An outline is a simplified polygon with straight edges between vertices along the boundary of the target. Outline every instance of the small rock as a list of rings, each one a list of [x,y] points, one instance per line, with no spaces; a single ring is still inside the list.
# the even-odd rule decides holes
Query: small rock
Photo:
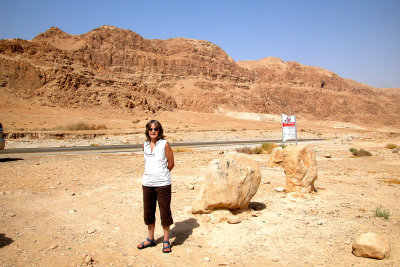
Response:
[[[48,249],[52,250],[57,248],[58,246],[59,245],[55,244],[53,245]]]
[[[260,213],[256,211],[253,211],[251,215],[253,217],[259,217]]]
[[[189,190],[194,190],[194,186],[192,185],[188,185],[187,188]]]
[[[326,158],[331,158],[331,154],[327,153],[325,153],[322,155]]]
[[[89,255],[87,256],[86,256],[84,261],[86,262],[84,263],[91,264],[89,263],[93,262],[93,260],[91,256]]]
[[[218,153],[220,154],[224,154],[224,150],[222,149],[223,148],[219,149]]]
[[[275,188],[275,191],[280,192],[284,192],[285,190],[285,188],[283,187],[279,187]]]
[[[88,234],[92,234],[96,232],[96,229],[89,229],[87,232]]]
[[[71,196],[75,196],[76,195],[73,191],[71,194]]]
[[[323,225],[323,223],[322,222],[318,222],[317,225]]]
[[[210,258],[206,257],[204,257],[203,260],[207,262],[210,262]]]
[[[68,211],[71,215],[72,214],[78,211],[74,209],[72,209]]]
[[[239,218],[235,216],[232,216],[228,218],[227,222],[230,224],[236,224],[241,223],[241,222],[240,218]]]
[[[398,149],[394,149],[393,148],[392,153],[399,153],[399,150]]]

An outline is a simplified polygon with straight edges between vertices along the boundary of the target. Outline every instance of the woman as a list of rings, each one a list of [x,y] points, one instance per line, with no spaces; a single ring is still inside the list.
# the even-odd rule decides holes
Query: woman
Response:
[[[162,253],[167,253],[172,252],[169,237],[170,226],[173,222],[170,206],[171,200],[171,185],[170,172],[174,166],[174,158],[172,150],[168,142],[164,140],[163,129],[160,123],[156,120],[151,120],[146,125],[146,141],[143,146],[145,165],[142,184],[143,194],[144,216],[144,221],[148,228],[148,236],[145,241],[141,242],[136,248],[142,249],[156,245],[154,236],[155,222],[156,202],[158,201],[160,211],[161,223],[164,232]]]

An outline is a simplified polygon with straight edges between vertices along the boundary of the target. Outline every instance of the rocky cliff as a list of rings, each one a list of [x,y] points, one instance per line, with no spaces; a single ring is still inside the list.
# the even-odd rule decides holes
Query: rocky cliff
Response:
[[[276,58],[267,58],[256,61],[235,62],[219,47],[207,41],[179,38],[163,40],[148,40],[129,30],[108,26],[103,26],[81,35],[71,35],[53,27],[29,41],[20,39],[0,40],[0,84],[2,92],[50,106],[123,109],[132,112],[171,110],[180,109],[207,112],[212,112],[218,108],[231,110],[278,114],[283,112],[311,118],[352,121],[368,118],[379,118],[384,124],[397,119],[400,112],[398,91],[387,93],[383,90],[375,88],[342,78],[332,72],[315,67],[305,66],[295,62],[285,62]]]

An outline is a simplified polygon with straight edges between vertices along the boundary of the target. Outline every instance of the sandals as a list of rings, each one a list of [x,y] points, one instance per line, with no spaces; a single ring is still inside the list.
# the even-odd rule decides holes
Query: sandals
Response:
[[[148,238],[146,238],[146,240],[151,243],[145,245],[145,243],[144,245],[145,241],[141,243],[141,247],[140,248],[138,244],[137,248],[140,250],[150,247],[156,246],[156,244],[155,240]]]
[[[171,246],[169,241],[162,241],[164,246],[164,244],[168,244],[168,245],[164,247],[163,245],[162,252],[164,253],[168,253],[172,252]],[[170,250],[167,250],[168,249]]]
[[[145,245],[145,241],[142,242],[140,247],[139,245],[136,247],[140,250],[150,247],[156,246],[156,244],[155,240],[148,238],[145,239],[150,243]],[[171,245],[169,241],[162,241],[163,245],[162,252],[164,253],[168,253],[172,252]],[[164,244],[167,244],[167,246],[164,246]]]

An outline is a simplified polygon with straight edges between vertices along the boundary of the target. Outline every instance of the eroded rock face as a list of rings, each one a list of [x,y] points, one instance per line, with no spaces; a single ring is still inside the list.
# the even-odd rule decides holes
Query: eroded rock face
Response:
[[[215,209],[242,209],[247,208],[252,198],[256,193],[260,184],[261,178],[261,173],[260,168],[255,161],[243,154],[235,153],[227,153],[220,159],[214,159],[209,165],[206,174],[206,178],[204,186],[198,200],[193,203],[192,210],[193,213],[209,213]]]
[[[309,193],[315,191],[314,183],[317,178],[317,170],[316,157],[315,153],[309,146],[301,145],[291,145],[283,148],[284,171],[286,175],[286,192],[290,192]]]
[[[277,147],[273,149],[269,158],[268,165],[268,167],[282,167],[283,163],[283,151],[282,147]]]
[[[372,232],[368,232],[361,235],[355,240],[352,246],[352,252],[355,256],[371,258],[382,259],[389,257],[390,253],[390,244],[387,238],[382,235],[377,234]]]
[[[125,110],[132,112],[150,112],[154,113],[165,110],[186,110],[204,112],[213,112],[220,108],[270,114],[278,114],[290,107],[293,114],[306,116],[311,118],[352,121],[356,122],[369,119],[375,122],[379,119],[394,124],[400,120],[398,104],[400,97],[399,92],[387,94],[383,91],[343,78],[329,71],[292,62],[285,62],[276,58],[267,58],[255,61],[246,61],[236,62],[220,47],[207,41],[181,38],[158,40],[146,39],[131,31],[110,26],[103,26],[81,35],[71,35],[57,28],[53,27],[29,41],[20,39],[0,40],[0,91],[18,99],[32,100],[45,106],[73,108],[107,108]]]

